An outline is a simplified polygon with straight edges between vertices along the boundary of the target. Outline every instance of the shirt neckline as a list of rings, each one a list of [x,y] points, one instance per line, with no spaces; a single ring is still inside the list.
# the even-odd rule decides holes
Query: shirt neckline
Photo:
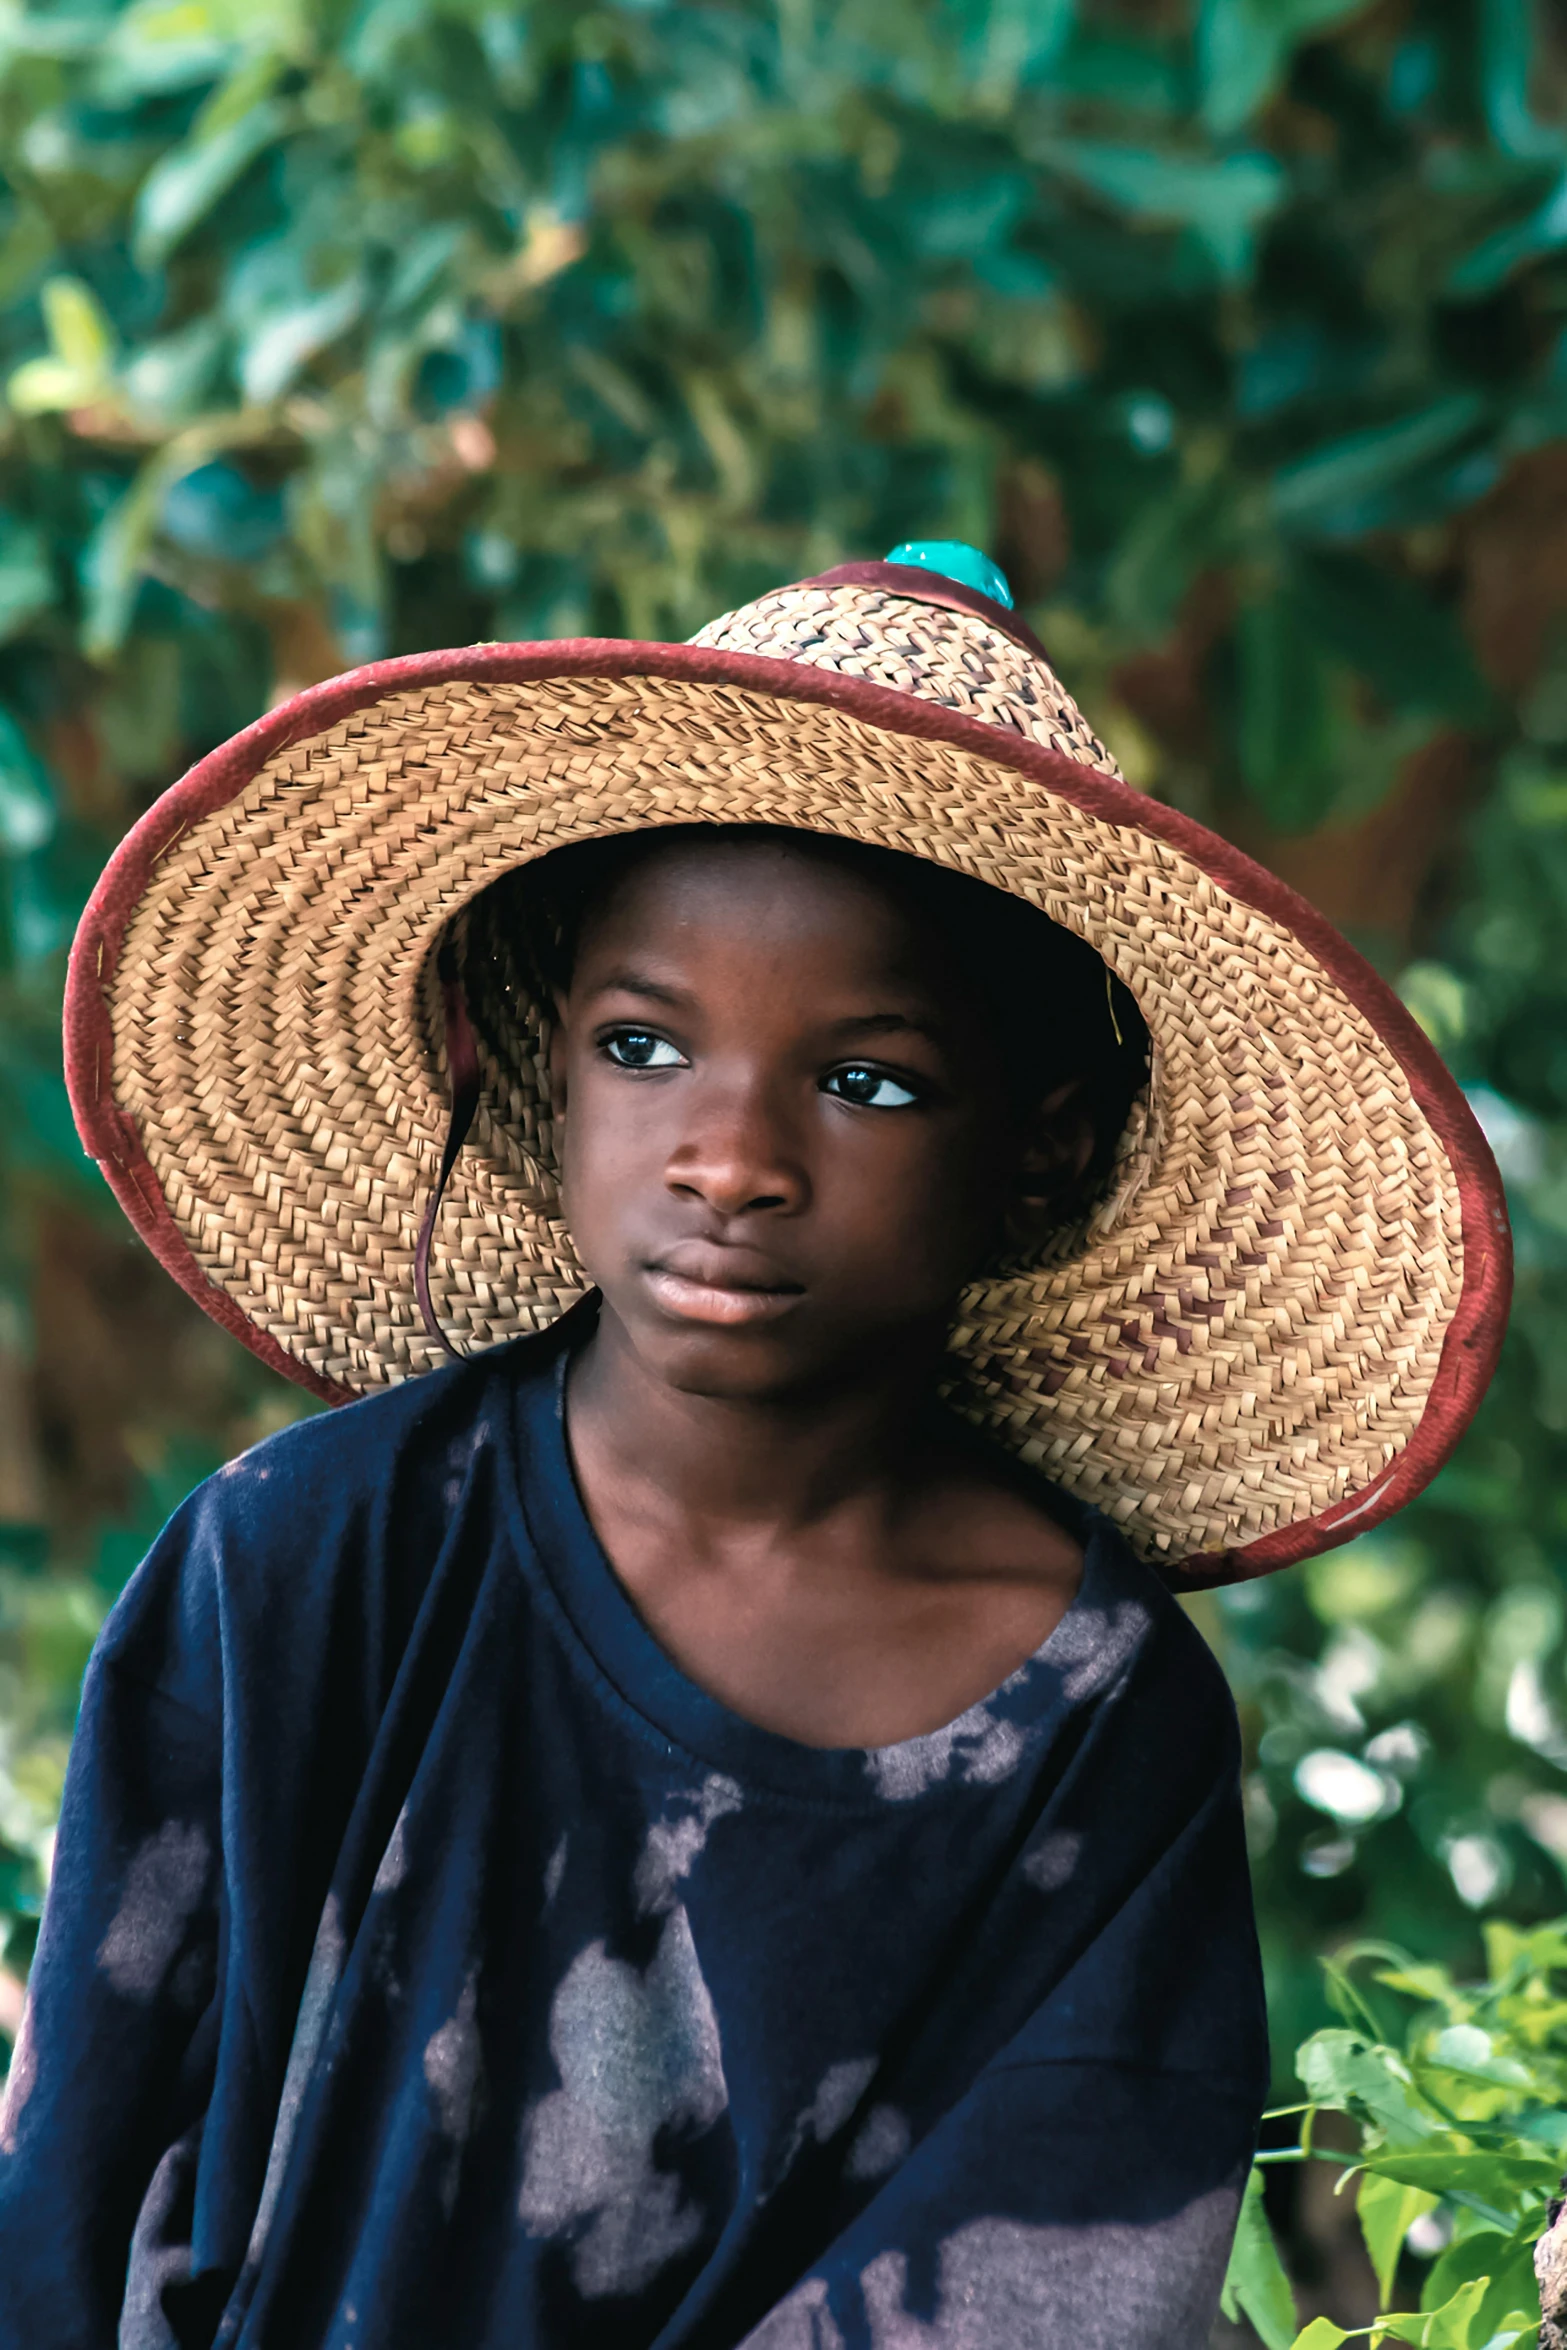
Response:
[[[592,1326],[588,1299],[543,1336],[548,1350],[515,1367],[507,1416],[509,1501],[526,1534],[518,1555],[545,1587],[591,1675],[664,1747],[682,1748],[695,1764],[757,1790],[824,1808],[880,1812],[888,1807],[887,1785],[919,1790],[894,1799],[902,1809],[974,1789],[976,1773],[948,1767],[956,1741],[980,1739],[999,1720],[1018,1733],[1043,1732],[1090,1692],[1081,1688],[1085,1643],[1092,1646],[1094,1623],[1129,1595],[1147,1603],[1157,1582],[1101,1513],[1051,1488],[1052,1503],[1083,1545],[1083,1572],[1074,1598],[1042,1645],[994,1689],[946,1725],[884,1748],[814,1747],[754,1723],[698,1685],[655,1640],[616,1575],[588,1517],[576,1480],[566,1430],[566,1383],[571,1356]]]

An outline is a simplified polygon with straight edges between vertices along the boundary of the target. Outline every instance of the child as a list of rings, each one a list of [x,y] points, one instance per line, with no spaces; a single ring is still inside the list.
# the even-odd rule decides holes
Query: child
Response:
[[[82,925],[68,1009],[71,1079],[85,1138],[164,1263],[259,1352],[349,1410],[300,1424],[232,1464],[178,1512],[111,1616],[89,1671],[29,2008],[0,2125],[0,2340],[38,2350],[554,2350],[1008,2350],[1206,2343],[1264,2090],[1265,2044],[1228,1695],[1166,1584],[1256,1573],[1369,1524],[1429,1476],[1485,1384],[1506,1281],[1493,1173],[1458,1098],[1391,998],[1309,911],[1206,834],[1129,794],[973,552],[942,547],[765,597],[690,646],[483,648],[373,669],[301,698],[194,771],[123,846]]]

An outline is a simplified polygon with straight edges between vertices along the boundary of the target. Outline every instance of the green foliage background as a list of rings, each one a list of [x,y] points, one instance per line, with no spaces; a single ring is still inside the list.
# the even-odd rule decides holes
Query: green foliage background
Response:
[[[93,875],[123,827],[192,759],[296,686],[376,655],[454,641],[592,633],[679,637],[761,588],[917,534],[987,545],[1134,781],[1223,829],[1308,891],[1392,976],[1480,1106],[1513,1190],[1522,1279],[1503,1375],[1458,1461],[1391,1531],[1202,1609],[1243,1701],[1261,1918],[1282,2052],[1323,2018],[1314,1953],[1367,1932],[1462,1966],[1488,1913],[1535,1920],[1561,1907],[1567,1814],[1567,169],[1567,27],[1519,0],[675,0],[136,0],[128,6],[5,0],[0,9],[0,1735],[0,1894],[11,1974],[25,1972],[80,1667],[97,1621],[158,1520],[196,1477],[301,1405],[195,1314],[133,1246],[74,1139],[58,1074],[58,1002],[65,945]]]

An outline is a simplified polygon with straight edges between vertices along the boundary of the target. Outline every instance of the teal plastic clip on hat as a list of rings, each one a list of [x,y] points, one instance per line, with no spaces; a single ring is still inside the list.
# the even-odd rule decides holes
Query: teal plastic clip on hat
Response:
[[[888,563],[922,567],[979,592],[1010,611],[1015,604],[1008,580],[999,567],[978,549],[963,542],[938,540],[899,543],[885,558]]]

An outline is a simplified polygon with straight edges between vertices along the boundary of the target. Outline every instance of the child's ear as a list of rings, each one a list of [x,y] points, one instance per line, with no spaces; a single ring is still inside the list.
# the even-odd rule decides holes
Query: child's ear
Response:
[[[1080,1078],[1072,1078],[1050,1092],[1036,1106],[1026,1121],[1015,1186],[1011,1222],[1015,1238],[1026,1241],[1042,1238],[1060,1222],[1063,1203],[1092,1160],[1097,1137]]]

